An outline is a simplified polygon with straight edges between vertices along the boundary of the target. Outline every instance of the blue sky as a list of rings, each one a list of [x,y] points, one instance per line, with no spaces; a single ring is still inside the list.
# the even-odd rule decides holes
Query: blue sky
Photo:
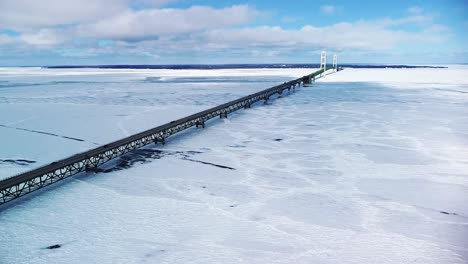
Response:
[[[0,0],[0,65],[7,66],[118,64],[131,64],[258,63],[318,63],[320,50],[339,54],[339,62],[354,63],[428,64],[441,63],[468,63],[468,4],[465,0],[425,1],[314,1],[310,0],[272,1],[260,0],[254,1],[154,0]]]

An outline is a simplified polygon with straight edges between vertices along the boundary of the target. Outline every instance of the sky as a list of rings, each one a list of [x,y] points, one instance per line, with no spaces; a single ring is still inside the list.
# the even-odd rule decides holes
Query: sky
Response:
[[[333,54],[337,54],[340,63],[429,64],[468,63],[468,0],[441,0],[345,1],[291,0],[287,1],[263,0],[242,1],[234,0],[7,0],[0,0],[0,66],[94,65],[115,64],[212,64],[253,63],[319,63],[321,50],[327,50],[330,62]]]

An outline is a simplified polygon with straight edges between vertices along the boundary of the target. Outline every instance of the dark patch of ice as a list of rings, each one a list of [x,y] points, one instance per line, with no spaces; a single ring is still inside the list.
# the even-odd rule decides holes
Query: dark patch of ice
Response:
[[[77,141],[84,142],[84,140],[82,139],[75,138],[66,136],[62,136],[62,138],[69,139]]]
[[[116,159],[113,167],[103,169],[99,167],[96,172],[102,172],[107,173],[120,170],[127,169],[131,167],[136,163],[140,163],[141,164],[149,162],[152,160],[159,159],[167,155],[170,155],[170,153],[155,149],[137,149],[133,151]]]
[[[217,167],[231,170],[235,170],[236,169],[228,166],[216,164],[208,162],[197,160],[187,158],[183,158],[183,160],[184,160],[200,163],[208,165],[211,165]]]
[[[99,172],[110,173],[110,172],[122,170],[130,168],[136,164],[142,164],[151,162],[153,160],[160,159],[166,156],[176,156],[182,159],[186,159],[194,155],[203,153],[199,151],[165,151],[157,149],[137,149],[132,151],[127,154],[120,157],[116,158],[114,162],[110,163],[110,165],[105,166],[92,170],[95,172]]]
[[[442,91],[452,92],[457,93],[468,94],[468,92],[464,91],[463,91],[452,89],[436,88],[435,89],[435,90]]]
[[[440,211],[440,213],[448,215],[458,215],[455,213],[451,213],[444,211]]]
[[[8,163],[17,165],[24,166],[31,164],[36,163],[36,161],[23,159],[0,159],[0,164],[3,163]]]
[[[231,145],[228,147],[235,148],[244,148],[247,146],[241,145]]]
[[[76,141],[82,142],[86,141],[85,140],[73,137],[65,136],[52,133],[48,132],[40,131],[29,129],[22,128],[5,125],[0,124],[0,127],[3,127],[15,129],[29,132],[41,134],[52,136],[59,137]],[[93,143],[96,144],[98,143]]]
[[[45,248],[46,249],[56,249],[61,248],[61,245],[59,244],[54,244],[56,245],[52,245]]]

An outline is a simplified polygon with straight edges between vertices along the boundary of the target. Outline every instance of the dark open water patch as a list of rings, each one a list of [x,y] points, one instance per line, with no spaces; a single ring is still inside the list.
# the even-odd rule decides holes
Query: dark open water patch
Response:
[[[155,149],[137,149],[129,153],[115,159],[115,161],[111,163],[111,166],[103,166],[103,168],[98,168],[94,171],[98,172],[111,173],[109,172],[124,170],[132,167],[136,164],[142,164],[150,162],[153,160],[160,159],[165,156],[171,155],[172,153],[159,150]]]
[[[22,166],[26,166],[31,164],[36,163],[36,161],[24,159],[0,159],[0,164],[13,164]]]
[[[156,149],[137,149],[129,153],[117,158],[113,161],[92,171],[96,172],[100,172],[107,173],[128,169],[138,164],[143,164],[151,162],[155,160],[163,158],[167,156],[174,156],[184,160],[190,161],[225,169],[235,170],[236,169],[228,166],[192,159],[192,157],[203,152],[197,151],[168,151]]]

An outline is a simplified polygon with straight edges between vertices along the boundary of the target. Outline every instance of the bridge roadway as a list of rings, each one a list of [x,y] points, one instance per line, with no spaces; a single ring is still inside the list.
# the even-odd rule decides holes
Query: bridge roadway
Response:
[[[270,97],[275,94],[281,95],[284,90],[290,90],[301,84],[309,84],[322,76],[325,70],[321,69],[311,74],[252,94],[238,99],[171,122],[110,143],[64,159],[56,161],[44,166],[0,181],[0,206],[10,201],[64,179],[70,176],[83,172],[95,171],[102,164],[138,148],[154,143],[160,143],[164,144],[166,138],[174,134],[194,126],[205,126],[205,122],[215,117],[226,117],[230,113],[238,110],[242,108],[250,108],[252,104],[262,100],[267,102]]]

